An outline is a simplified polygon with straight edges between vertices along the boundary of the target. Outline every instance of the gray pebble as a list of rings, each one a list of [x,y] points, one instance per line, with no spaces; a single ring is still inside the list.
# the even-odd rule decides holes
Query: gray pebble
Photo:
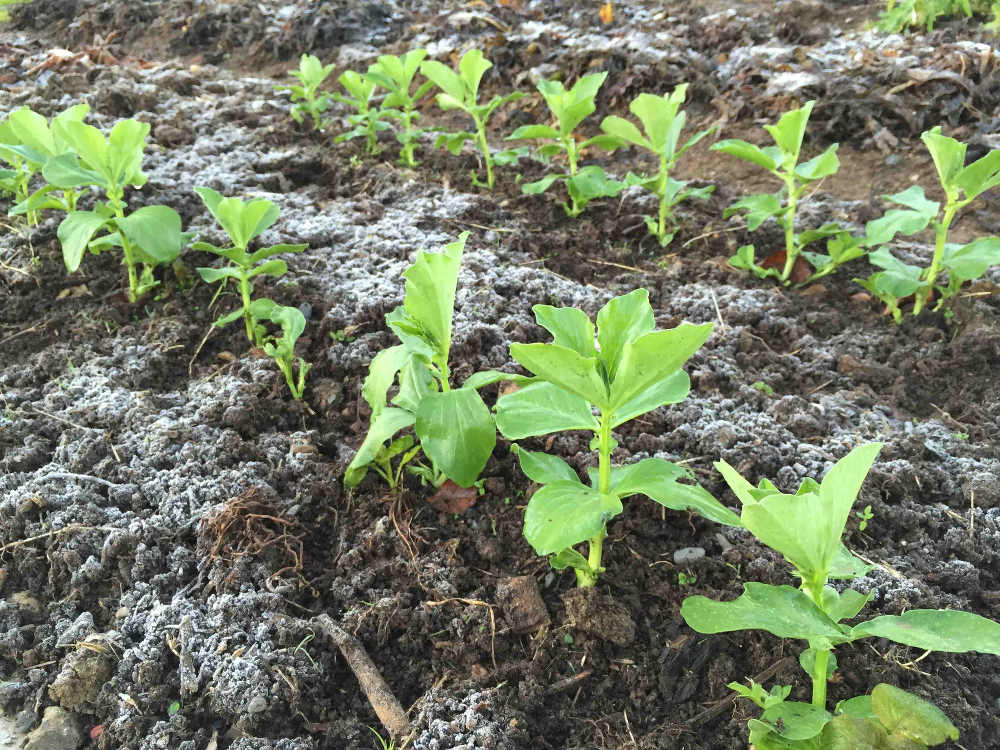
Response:
[[[705,550],[700,547],[687,547],[676,550],[673,555],[673,560],[676,565],[685,565],[690,564],[705,557]]]

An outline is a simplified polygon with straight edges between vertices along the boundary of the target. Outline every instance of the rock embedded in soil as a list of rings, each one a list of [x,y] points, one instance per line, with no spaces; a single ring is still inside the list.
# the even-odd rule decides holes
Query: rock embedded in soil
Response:
[[[518,633],[532,633],[550,624],[551,620],[549,614],[541,597],[537,581],[533,576],[519,576],[502,579],[497,583],[497,599],[513,632]]]
[[[29,733],[24,750],[76,750],[82,745],[84,738],[75,718],[71,713],[57,706],[50,706],[45,710],[41,723],[38,728]]]
[[[607,641],[618,646],[629,646],[634,642],[636,627],[628,609],[611,597],[591,587],[573,589],[563,594],[561,598],[566,609],[566,624],[579,630]]]

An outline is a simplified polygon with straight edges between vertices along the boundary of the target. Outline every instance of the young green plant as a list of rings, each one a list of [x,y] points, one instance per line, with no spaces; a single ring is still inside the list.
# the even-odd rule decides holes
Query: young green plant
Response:
[[[60,191],[52,185],[45,184],[29,195],[29,183],[32,177],[41,171],[47,161],[72,150],[62,135],[63,126],[69,122],[81,122],[89,111],[89,104],[73,105],[53,118],[51,124],[41,115],[26,107],[15,110],[0,126],[0,157],[15,167],[8,177],[12,182],[7,186],[19,202],[9,210],[10,215],[26,215],[30,223],[36,224],[38,211],[49,209],[57,209],[68,213],[75,210],[77,201],[87,190],[79,188],[71,188]]]
[[[699,486],[680,482],[691,474],[677,465],[660,458],[648,458],[627,466],[611,466],[611,453],[617,444],[611,432],[626,422],[660,406],[683,401],[690,389],[690,379],[680,367],[699,349],[714,329],[712,324],[683,324],[670,330],[655,330],[654,315],[644,288],[610,300],[598,313],[596,339],[594,323],[579,308],[536,305],[533,309],[538,324],[553,334],[553,343],[511,344],[511,356],[534,375],[527,386],[497,400],[497,425],[503,435],[512,440],[570,430],[592,430],[591,450],[598,450],[598,467],[589,469],[589,484],[582,483],[568,463],[556,456],[515,447],[523,472],[541,486],[530,499],[525,516],[524,535],[539,555],[551,555],[550,564],[557,569],[574,568],[579,587],[593,586],[602,572],[602,548],[608,521],[623,511],[622,498],[644,494],[667,508],[692,511],[724,524],[739,524],[738,518]],[[586,540],[590,546],[586,557],[573,548]]]
[[[605,133],[578,142],[575,131],[577,126],[596,109],[595,96],[607,77],[606,72],[582,76],[568,92],[559,80],[542,80],[536,85],[557,123],[557,127],[541,124],[528,125],[517,128],[507,140],[532,140],[546,142],[538,150],[538,154],[546,161],[553,156],[561,154],[565,156],[569,172],[548,174],[540,180],[522,186],[522,193],[532,195],[541,194],[558,181],[564,181],[570,201],[561,204],[568,217],[577,217],[590,201],[602,197],[614,197],[626,187],[625,183],[609,178],[600,166],[590,165],[580,168],[579,163],[583,150],[594,146],[612,152],[624,143],[619,137]]]
[[[790,686],[777,686],[768,693],[754,682],[749,689],[735,682],[729,686],[764,709],[762,717],[749,721],[750,741],[759,750],[844,750],[860,748],[921,748],[957,737],[957,732],[936,707],[890,686],[878,686],[871,696],[862,696],[840,703],[835,716],[827,711],[827,684],[836,670],[834,647],[874,636],[928,651],[1000,653],[1000,623],[963,611],[912,609],[900,615],[883,615],[850,627],[841,621],[855,618],[872,597],[846,587],[841,592],[829,585],[830,580],[850,580],[864,575],[872,568],[849,552],[841,541],[853,504],[882,444],[860,445],[837,462],[820,482],[806,478],[795,495],[783,494],[766,479],[755,488],[724,461],[714,464],[742,504],[741,524],[763,543],[780,553],[793,567],[800,586],[744,583],[744,593],[734,601],[718,602],[699,595],[686,598],[680,611],[688,625],[701,634],[763,629],[781,638],[806,640],[808,646],[798,660],[813,682],[811,703],[788,701]]]
[[[743,245],[729,261],[734,267],[750,270],[762,279],[772,275],[785,284],[791,284],[793,269],[805,246],[819,240],[844,234],[843,228],[834,223],[828,223],[816,229],[796,234],[795,229],[796,208],[810,186],[838,171],[837,144],[833,144],[817,156],[800,164],[799,160],[803,139],[814,102],[809,100],[803,107],[784,113],[776,125],[764,126],[776,145],[762,148],[742,140],[730,139],[713,144],[711,148],[760,166],[782,182],[783,186],[778,192],[746,196],[730,206],[723,214],[724,218],[744,210],[749,231],[756,231],[768,218],[774,218],[784,233],[785,248],[766,258],[762,264],[756,263],[754,245]]]
[[[379,352],[372,361],[361,393],[371,408],[370,429],[345,473],[344,483],[349,489],[361,482],[369,468],[375,468],[394,488],[400,474],[388,464],[398,454],[405,465],[417,456],[413,448],[394,441],[387,450],[385,443],[402,430],[413,428],[420,448],[432,465],[411,464],[407,469],[436,487],[448,479],[464,487],[472,487],[495,447],[496,429],[490,412],[476,389],[510,376],[490,372],[473,374],[461,387],[452,387],[449,363],[454,303],[461,260],[468,232],[461,235],[459,240],[446,246],[442,253],[419,252],[415,263],[402,274],[406,280],[404,303],[386,316],[387,325],[402,342]],[[389,391],[398,383],[398,390],[390,400]],[[390,481],[387,472],[397,479]]]
[[[401,56],[383,55],[379,57],[377,63],[369,67],[366,77],[388,91],[381,105],[384,115],[398,119],[403,129],[395,134],[401,146],[400,162],[409,167],[418,166],[414,154],[417,139],[423,130],[414,128],[414,123],[419,116],[415,106],[433,86],[432,82],[426,81],[411,92],[413,80],[427,54],[426,49],[414,49]]]
[[[678,148],[680,137],[686,122],[686,113],[680,110],[686,96],[687,83],[677,85],[671,94],[659,96],[641,92],[630,104],[630,111],[642,125],[644,133],[630,121],[616,116],[606,117],[600,126],[604,132],[621,140],[651,151],[659,160],[659,171],[653,176],[642,176],[629,172],[625,181],[627,185],[639,185],[653,193],[659,199],[659,208],[657,217],[644,217],[649,233],[657,238],[661,247],[668,246],[677,231],[672,209],[681,202],[690,198],[707,199],[715,187],[689,188],[688,182],[674,179],[668,175],[684,153],[703,138],[713,132],[714,128],[697,132]]]
[[[125,187],[141,187],[148,180],[141,168],[145,143],[151,125],[131,119],[119,121],[107,137],[90,125],[71,119],[60,124],[59,135],[71,151],[47,160],[41,171],[45,180],[55,188],[65,191],[92,186],[99,188],[105,198],[88,211],[74,210],[69,212],[57,229],[66,267],[72,273],[79,268],[85,249],[97,254],[114,246],[122,249],[129,279],[128,301],[135,302],[160,283],[152,275],[156,266],[170,263],[179,256],[183,245],[189,238],[181,229],[181,220],[176,211],[166,206],[151,204],[126,214]]]
[[[961,15],[967,18],[975,14],[984,15],[991,12],[993,20],[984,27],[996,31],[1000,17],[1000,2],[996,0],[901,0],[887,0],[885,10],[880,14],[877,26],[879,30],[891,33],[898,33],[908,28],[923,26],[928,33],[932,30],[938,18]]]
[[[295,307],[281,306],[269,299],[264,298],[255,300],[250,304],[250,314],[255,322],[263,351],[274,360],[283,374],[293,398],[300,401],[303,396],[306,376],[312,365],[300,357],[296,358],[294,352],[295,344],[305,329],[306,321],[302,312]],[[266,331],[263,321],[267,321],[280,327],[281,334],[276,336]]]
[[[444,111],[461,110],[472,118],[475,128],[475,132],[465,131],[442,133],[436,140],[435,147],[445,146],[454,154],[459,154],[465,141],[472,140],[482,155],[486,169],[486,181],[482,183],[474,172],[471,176],[475,185],[492,189],[494,185],[494,165],[505,166],[516,162],[524,152],[520,150],[508,150],[492,153],[487,139],[486,126],[490,117],[498,107],[522,97],[524,93],[514,92],[503,97],[496,95],[486,103],[478,103],[479,89],[483,75],[492,67],[492,63],[485,60],[481,51],[477,49],[471,49],[459,60],[457,72],[440,62],[432,60],[421,62],[420,72],[442,91],[435,97],[439,107]]]
[[[346,71],[337,79],[347,92],[348,96],[338,93],[331,95],[334,100],[354,108],[357,113],[347,116],[352,129],[335,137],[335,143],[360,137],[366,138],[366,151],[373,155],[378,152],[377,133],[391,129],[391,125],[385,121],[386,113],[374,103],[376,81],[355,71]]]
[[[278,220],[279,208],[272,202],[263,198],[247,202],[234,197],[224,197],[212,188],[196,187],[195,191],[209,211],[230,238],[231,247],[221,248],[204,241],[193,243],[192,249],[213,253],[227,259],[231,265],[220,268],[198,267],[197,271],[206,283],[220,283],[219,294],[223,291],[231,280],[236,282],[241,303],[239,307],[213,322],[214,327],[222,327],[242,317],[244,321],[248,339],[252,346],[264,347],[264,330],[259,328],[252,301],[253,279],[264,275],[279,277],[287,272],[287,262],[272,257],[279,254],[302,252],[307,246],[303,244],[280,244],[249,251],[249,244]]]
[[[922,186],[914,185],[899,193],[884,197],[904,208],[889,210],[882,218],[867,223],[865,244],[879,248],[869,254],[870,263],[882,269],[866,279],[854,280],[884,303],[896,322],[901,322],[900,300],[913,295],[912,315],[919,315],[935,291],[940,295],[935,310],[958,293],[963,284],[981,277],[989,267],[1000,264],[1000,237],[992,236],[982,237],[963,245],[947,242],[949,229],[958,212],[986,191],[1000,184],[1000,149],[992,151],[969,165],[965,165],[966,144],[944,135],[937,126],[921,136],[933,159],[945,197],[944,205],[926,198]],[[886,244],[897,234],[910,235],[924,230],[930,224],[935,236],[933,256],[928,267],[906,264],[891,254]],[[942,271],[948,274],[948,284],[937,284]]]
[[[318,57],[303,52],[301,57],[298,70],[290,70],[289,73],[300,81],[300,85],[279,85],[274,87],[277,92],[288,91],[293,105],[290,111],[292,118],[299,123],[303,123],[306,115],[312,119],[314,130],[320,130],[324,124],[322,114],[328,108],[330,96],[327,92],[319,92],[319,87],[335,68],[334,63],[324,66]]]

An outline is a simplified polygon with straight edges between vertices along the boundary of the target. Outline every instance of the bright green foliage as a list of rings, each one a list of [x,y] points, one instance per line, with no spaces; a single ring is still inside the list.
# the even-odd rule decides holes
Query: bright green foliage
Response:
[[[0,22],[5,22],[9,20],[9,15],[6,9],[6,6],[31,3],[31,0],[0,0]]]
[[[494,373],[475,373],[459,388],[452,388],[448,363],[451,343],[453,309],[462,254],[468,233],[463,233],[458,241],[447,245],[441,253],[420,252],[414,264],[402,274],[406,280],[404,303],[386,316],[386,322],[402,343],[379,352],[372,361],[361,392],[372,411],[368,433],[344,476],[345,487],[355,487],[371,468],[375,468],[393,486],[399,481],[388,478],[390,460],[401,453],[403,465],[415,457],[412,447],[394,441],[387,450],[384,444],[400,431],[412,427],[431,466],[411,465],[407,469],[438,487],[448,478],[465,487],[473,486],[495,447],[496,432],[491,414],[476,389],[510,376]],[[398,392],[390,400],[387,393],[398,381]]]
[[[734,139],[717,142],[711,148],[745,160],[761,167],[783,182],[783,188],[774,194],[758,194],[744,197],[725,210],[724,219],[740,211],[744,211],[749,231],[754,231],[767,219],[774,218],[785,234],[784,262],[781,269],[756,264],[754,245],[745,245],[729,260],[733,266],[751,271],[762,278],[773,276],[788,285],[796,261],[805,246],[812,242],[831,237],[838,238],[841,243],[849,242],[846,232],[834,222],[800,234],[795,233],[795,218],[797,205],[810,185],[837,172],[839,163],[836,153],[839,144],[833,144],[816,157],[800,164],[799,158],[806,127],[815,102],[809,101],[801,108],[784,113],[776,125],[764,126],[776,144],[762,148],[742,140]],[[838,245],[838,257],[842,254]]]
[[[517,449],[522,470],[530,479],[543,485],[530,499],[525,517],[524,535],[539,555],[553,555],[549,562],[556,569],[574,568],[580,586],[593,586],[601,572],[602,545],[607,521],[623,511],[622,499],[635,494],[645,495],[668,508],[693,511],[722,523],[738,525],[738,518],[698,485],[680,483],[691,476],[685,469],[660,458],[649,458],[628,466],[612,467],[609,457],[616,444],[611,429],[660,406],[683,401],[690,389],[689,377],[680,367],[698,350],[711,333],[713,324],[683,325],[667,330],[656,330],[647,290],[639,289],[609,301],[598,313],[596,336],[594,323],[579,309],[536,305],[533,309],[537,322],[554,336],[553,343],[511,344],[511,356],[535,375],[527,386],[497,400],[497,424],[503,435],[512,440],[569,430],[591,430],[595,435],[590,448],[599,450],[599,468],[590,471],[589,484],[582,483],[568,463],[555,456]],[[586,558],[572,547],[589,540],[589,554]]]
[[[37,224],[37,212],[47,209],[56,209],[68,212],[75,210],[78,197],[86,191],[75,187],[60,191],[52,185],[45,185],[29,195],[29,182],[34,175],[40,172],[49,159],[63,155],[72,149],[61,134],[66,122],[81,122],[89,111],[89,104],[79,104],[72,106],[53,118],[51,125],[40,115],[26,107],[13,111],[0,126],[0,158],[12,166],[13,170],[4,170],[6,177],[0,176],[0,188],[13,193],[18,203],[8,211],[11,215],[26,214],[30,224]]]
[[[433,82],[425,81],[411,94],[413,80],[427,54],[426,49],[414,49],[401,56],[389,55],[380,56],[377,63],[369,67],[366,77],[389,92],[384,99],[381,106],[384,115],[398,119],[403,129],[395,134],[401,145],[400,162],[409,167],[414,167],[418,164],[414,156],[416,141],[422,131],[414,128],[414,123],[419,115],[415,108],[417,103],[433,86]]]
[[[336,137],[335,143],[359,137],[366,138],[366,149],[369,154],[376,154],[378,150],[377,141],[377,133],[391,129],[390,124],[383,119],[387,114],[373,102],[377,83],[368,77],[353,71],[346,71],[337,79],[349,95],[345,96],[335,92],[332,97],[336,101],[349,105],[355,109],[357,113],[347,117],[352,129]]]
[[[481,79],[485,72],[492,67],[492,63],[485,60],[481,51],[477,49],[471,49],[459,60],[457,73],[442,63],[431,60],[422,62],[420,72],[442,91],[435,97],[440,108],[445,111],[458,109],[469,115],[474,122],[475,132],[465,131],[440,134],[436,140],[435,147],[446,146],[454,155],[459,153],[465,141],[472,140],[482,155],[486,167],[487,177],[483,184],[473,172],[473,182],[478,186],[492,189],[494,184],[494,163],[501,167],[516,162],[524,152],[520,150],[509,150],[492,153],[486,136],[486,125],[490,117],[497,108],[524,95],[520,92],[515,92],[503,97],[497,95],[483,105],[478,102]]]
[[[280,277],[288,271],[285,261],[272,258],[278,254],[303,251],[307,246],[303,244],[292,245],[282,244],[266,247],[252,252],[248,250],[249,244],[276,221],[279,215],[279,208],[272,202],[263,198],[247,202],[234,197],[225,198],[217,191],[204,187],[196,187],[195,191],[218,223],[226,232],[232,243],[231,247],[221,248],[206,242],[195,242],[192,249],[213,253],[229,260],[231,265],[219,269],[203,267],[196,269],[206,283],[221,282],[219,292],[223,291],[231,279],[236,282],[241,301],[240,307],[216,320],[213,325],[221,328],[243,316],[248,339],[251,345],[263,347],[265,333],[252,314],[252,279],[265,275]]]
[[[289,389],[295,400],[300,400],[303,394],[306,376],[312,365],[297,357],[298,375],[295,374],[296,358],[294,354],[295,343],[304,331],[306,324],[305,318],[301,311],[294,307],[278,305],[268,298],[254,300],[250,306],[250,315],[257,324],[257,328],[263,328],[261,321],[268,321],[279,326],[282,332],[279,337],[264,331],[259,334],[262,350],[274,360],[285,377]]]
[[[275,86],[275,91],[289,91],[293,104],[290,113],[295,122],[302,123],[307,115],[312,118],[313,130],[320,130],[323,125],[322,113],[328,108],[330,96],[327,92],[319,92],[319,87],[334,69],[335,64],[323,65],[318,57],[305,53],[301,56],[298,70],[290,70],[289,73],[298,79],[301,85],[283,85]]]
[[[96,254],[115,246],[122,249],[129,279],[128,300],[133,303],[160,283],[152,277],[155,266],[170,263],[179,256],[182,246],[189,239],[181,230],[181,219],[174,209],[159,205],[144,206],[126,215],[125,186],[141,187],[148,179],[141,169],[145,141],[150,129],[149,124],[132,119],[118,121],[107,138],[94,127],[72,119],[60,124],[58,131],[63,141],[72,151],[47,160],[42,169],[43,176],[50,185],[63,191],[92,186],[99,188],[106,198],[89,211],[71,210],[60,224],[57,232],[62,248],[65,265],[71,273],[77,270],[87,249]]]
[[[604,134],[577,142],[575,128],[596,109],[595,97],[608,74],[604,72],[581,77],[568,92],[559,80],[541,80],[537,86],[559,127],[538,124],[519,127],[509,136],[508,140],[533,140],[547,142],[537,150],[544,159],[561,154],[565,156],[569,169],[568,174],[548,174],[542,180],[522,185],[522,193],[532,195],[541,194],[557,181],[564,181],[571,201],[562,205],[568,217],[576,217],[581,213],[589,201],[601,197],[613,197],[626,187],[625,183],[610,179],[600,167],[595,165],[579,168],[578,163],[583,150],[590,147],[598,147],[612,152],[622,145],[623,141],[614,135]]]
[[[840,621],[856,618],[871,597],[848,588],[840,592],[827,584],[832,579],[849,580],[863,575],[871,568],[848,551],[841,540],[852,506],[881,445],[876,443],[857,447],[832,467],[821,483],[805,478],[795,495],[783,494],[766,479],[755,488],[724,461],[714,464],[742,504],[741,522],[760,541],[783,555],[801,581],[799,588],[758,583],[744,583],[744,593],[734,601],[716,602],[701,596],[688,597],[680,610],[688,625],[702,634],[752,629],[765,630],[779,637],[808,641],[808,648],[800,655],[800,664],[812,680],[812,700],[809,704],[785,700],[790,690],[782,686],[765,695],[761,686],[730,686],[765,710],[760,720],[749,721],[750,741],[760,750],[825,750],[829,748],[921,748],[958,735],[948,721],[927,703],[894,689],[876,688],[880,708],[871,716],[841,707],[851,718],[833,720],[826,706],[827,683],[836,669],[833,647],[868,637],[879,637],[921,649],[951,652],[975,651],[1000,655],[1000,624],[966,611],[912,609],[901,615],[884,615],[851,627]],[[919,744],[893,744],[882,735],[903,736]],[[864,745],[860,737],[883,738]],[[852,699],[850,708],[854,709],[865,699]],[[851,744],[842,737],[851,737],[859,744]]]
[[[686,114],[680,108],[684,101],[688,84],[679,84],[670,95],[658,96],[642,93],[630,104],[630,110],[643,126],[643,133],[632,122],[616,116],[606,117],[600,126],[604,132],[619,139],[653,152],[659,158],[659,171],[651,176],[642,176],[629,173],[626,179],[626,185],[641,185],[659,198],[659,209],[657,217],[644,217],[650,234],[657,238],[661,247],[667,246],[674,237],[676,226],[672,210],[677,204],[689,198],[706,199],[715,187],[687,188],[687,182],[670,178],[669,173],[684,153],[714,129],[699,131],[678,148],[680,137],[686,121]]]
[[[881,31],[897,33],[911,27],[923,26],[927,32],[931,32],[938,18],[948,16],[963,15],[968,18],[975,14],[992,13],[993,19],[987,28],[996,28],[1000,18],[1000,2],[996,0],[903,0],[899,3],[894,0],[886,0],[886,10],[881,13],[877,25]]]
[[[921,135],[933,158],[946,199],[944,205],[926,198],[922,187],[915,185],[902,192],[885,197],[904,208],[890,210],[882,218],[867,223],[865,244],[879,249],[869,254],[869,260],[882,270],[865,279],[854,279],[885,304],[897,323],[901,321],[900,299],[914,295],[913,316],[920,313],[935,290],[941,295],[935,311],[948,299],[956,295],[964,283],[981,277],[989,267],[1000,264],[1000,236],[982,237],[964,245],[946,242],[949,228],[957,213],[984,192],[1000,184],[1000,149],[994,150],[971,164],[965,165],[966,144],[941,134],[939,126]],[[897,234],[910,235],[924,230],[929,224],[935,232],[935,245],[931,264],[925,268],[904,263],[891,254],[886,245]],[[943,270],[948,274],[948,285],[936,283]]]

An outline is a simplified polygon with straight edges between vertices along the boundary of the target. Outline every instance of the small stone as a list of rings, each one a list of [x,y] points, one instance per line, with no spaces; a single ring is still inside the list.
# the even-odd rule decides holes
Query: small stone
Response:
[[[685,547],[675,551],[673,555],[673,560],[676,565],[689,565],[705,557],[706,551],[700,547]]]
[[[84,739],[83,734],[71,713],[57,706],[46,707],[40,726],[29,734],[24,750],[77,750],[82,744]]]
[[[268,709],[268,701],[262,695],[257,695],[251,699],[247,707],[247,711],[252,714],[261,713]]]
[[[521,634],[536,632],[541,628],[550,624],[550,616],[541,597],[536,579],[532,576],[520,576],[501,579],[497,584],[497,600],[513,632]]]

